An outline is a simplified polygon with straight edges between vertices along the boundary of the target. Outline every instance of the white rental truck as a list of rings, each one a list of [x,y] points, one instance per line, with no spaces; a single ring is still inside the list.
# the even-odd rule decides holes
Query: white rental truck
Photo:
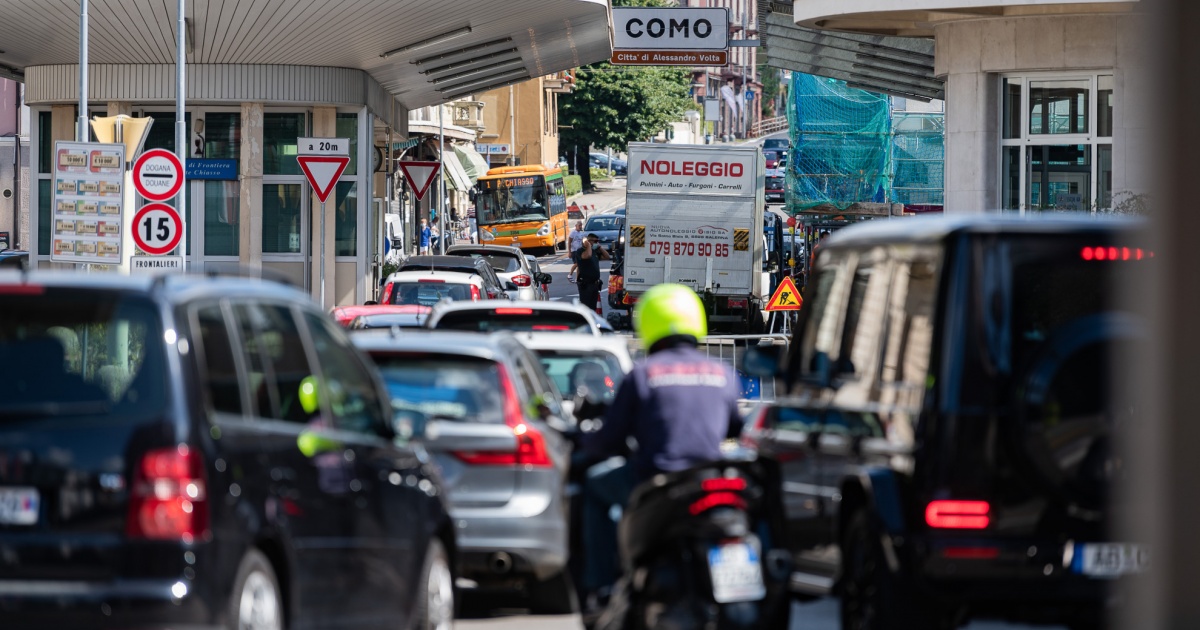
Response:
[[[634,143],[629,148],[623,288],[634,300],[654,285],[668,281],[693,287],[705,302],[710,329],[738,332],[760,332],[763,328],[764,293],[770,281],[764,270],[764,221],[765,167],[763,155],[756,145],[741,146],[677,145]]]

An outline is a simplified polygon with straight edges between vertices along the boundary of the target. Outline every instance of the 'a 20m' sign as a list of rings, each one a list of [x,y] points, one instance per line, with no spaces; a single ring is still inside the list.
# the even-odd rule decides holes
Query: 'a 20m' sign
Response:
[[[728,48],[729,13],[727,8],[660,8],[614,7],[612,11],[614,24],[614,50],[724,50]]]

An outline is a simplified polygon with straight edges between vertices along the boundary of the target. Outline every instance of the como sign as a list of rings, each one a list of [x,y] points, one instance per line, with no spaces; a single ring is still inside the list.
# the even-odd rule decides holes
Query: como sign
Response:
[[[614,50],[684,50],[697,51],[726,50],[728,46],[729,13],[727,8],[664,8],[614,7],[612,11],[614,27]]]

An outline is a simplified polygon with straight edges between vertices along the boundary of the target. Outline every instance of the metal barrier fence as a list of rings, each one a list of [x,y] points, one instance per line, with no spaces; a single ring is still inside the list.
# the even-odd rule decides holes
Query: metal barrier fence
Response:
[[[747,347],[753,345],[782,345],[782,352],[786,354],[790,335],[780,334],[765,334],[757,335],[747,334],[745,335],[710,335],[700,342],[708,357],[728,364],[740,375],[742,383],[742,400],[749,402],[773,402],[779,395],[786,394],[779,389],[776,379],[765,379],[740,373],[741,357]]]

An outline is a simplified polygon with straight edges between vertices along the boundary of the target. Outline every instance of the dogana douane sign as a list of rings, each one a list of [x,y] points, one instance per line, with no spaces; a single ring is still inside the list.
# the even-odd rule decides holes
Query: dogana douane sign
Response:
[[[55,143],[54,160],[54,189],[51,222],[52,244],[50,258],[54,262],[81,263],[121,264],[125,149],[124,144],[85,143],[60,141]]]

